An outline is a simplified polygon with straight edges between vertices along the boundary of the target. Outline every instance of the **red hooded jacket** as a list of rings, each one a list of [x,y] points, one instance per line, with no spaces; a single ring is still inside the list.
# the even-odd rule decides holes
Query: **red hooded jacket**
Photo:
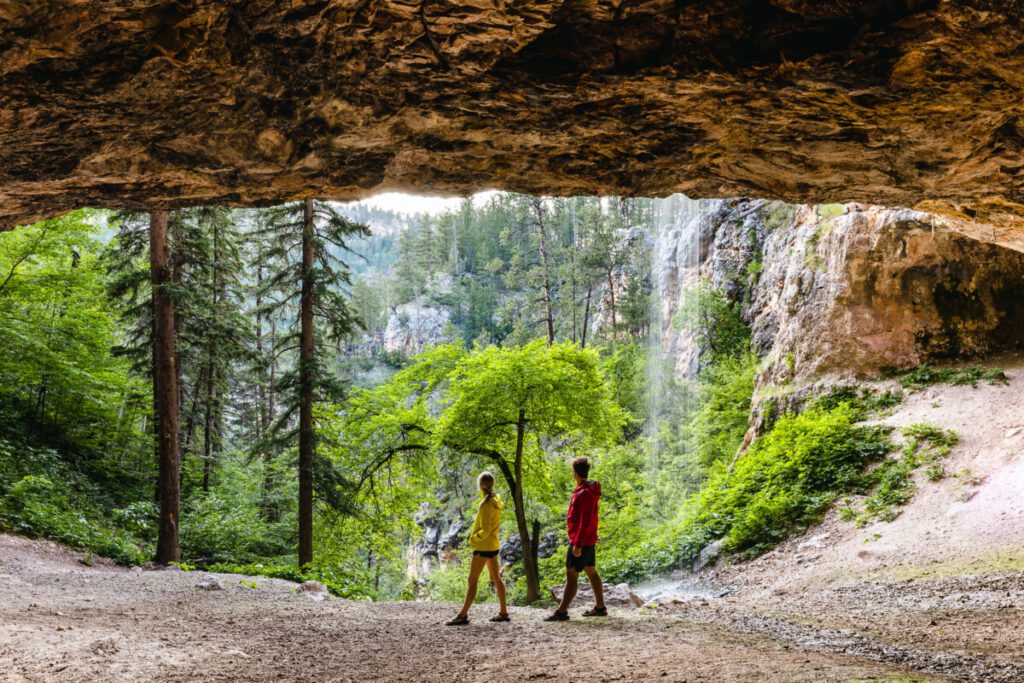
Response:
[[[596,545],[598,538],[598,504],[601,494],[600,482],[587,480],[577,486],[572,495],[567,516],[567,527],[570,543],[574,546],[591,546]]]

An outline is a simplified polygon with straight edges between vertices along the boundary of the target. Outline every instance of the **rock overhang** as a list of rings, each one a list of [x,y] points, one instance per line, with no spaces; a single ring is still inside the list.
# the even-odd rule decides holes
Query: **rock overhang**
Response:
[[[0,224],[8,227],[87,205],[147,209],[211,203],[261,205],[306,195],[348,200],[386,189],[456,193],[495,188],[538,194],[761,196],[796,202],[858,201],[930,210],[974,237],[1024,249],[1024,31],[1019,0],[690,0],[511,0],[493,3],[476,0],[252,0],[235,2],[143,0],[0,0]]]

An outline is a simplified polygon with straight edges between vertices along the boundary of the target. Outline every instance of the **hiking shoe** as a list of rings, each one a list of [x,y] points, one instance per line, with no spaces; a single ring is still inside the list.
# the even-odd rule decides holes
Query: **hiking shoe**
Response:
[[[546,617],[545,616],[544,621],[552,622],[556,622],[567,621],[570,619],[568,612],[564,612],[556,610]]]
[[[595,607],[583,613],[584,617],[608,617],[608,612],[606,607]]]

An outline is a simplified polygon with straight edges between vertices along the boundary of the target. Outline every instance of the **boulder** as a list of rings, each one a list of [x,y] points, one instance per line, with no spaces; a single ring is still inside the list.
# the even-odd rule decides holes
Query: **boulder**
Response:
[[[506,538],[500,545],[499,554],[504,564],[508,565],[520,560],[522,556],[522,545],[519,534],[515,533]],[[539,558],[546,558],[551,556],[563,545],[560,535],[550,532],[542,533],[538,549]]]
[[[298,591],[305,596],[317,601],[326,600],[330,595],[328,589],[324,584],[316,581],[306,581],[299,587]]]
[[[628,583],[604,584],[604,600],[607,607],[638,608],[644,605],[644,600],[633,592]],[[582,581],[571,606],[580,606],[594,601],[593,591],[589,584]],[[564,585],[551,588],[551,595],[556,601],[560,601],[564,590]]]
[[[668,595],[666,596],[660,596],[649,601],[642,605],[643,609],[661,612],[675,612],[688,610],[707,606],[708,602],[705,598],[697,596],[686,596]]]
[[[725,539],[720,539],[704,547],[693,564],[693,571],[698,572],[710,565],[721,553],[723,548]]]
[[[222,582],[216,577],[210,574],[207,574],[202,577],[197,585],[201,589],[209,591],[219,591],[224,589]]]

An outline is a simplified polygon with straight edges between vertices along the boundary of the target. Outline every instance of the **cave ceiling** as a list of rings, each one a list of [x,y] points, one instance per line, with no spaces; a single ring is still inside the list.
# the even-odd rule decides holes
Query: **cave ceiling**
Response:
[[[217,203],[251,207],[305,196],[350,200],[385,190],[462,194],[492,188],[547,195],[600,194],[660,196],[680,191],[694,197],[760,196],[801,203],[851,201],[926,209],[975,237],[1024,250],[1024,33],[1021,1],[835,0],[421,0],[255,0],[230,2],[139,0],[0,0],[0,226],[9,227],[84,206],[146,209]]]

